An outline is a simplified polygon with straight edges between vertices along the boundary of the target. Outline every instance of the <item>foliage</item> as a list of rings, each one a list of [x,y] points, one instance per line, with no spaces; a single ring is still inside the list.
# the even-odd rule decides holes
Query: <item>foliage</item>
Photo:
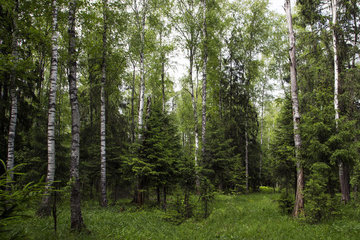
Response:
[[[24,214],[24,210],[28,208],[33,205],[33,200],[38,200],[43,188],[44,184],[40,182],[36,183],[31,182],[24,185],[20,185],[10,180],[10,171],[5,171],[0,177],[0,234],[1,238],[23,238],[22,233],[18,229],[14,229],[13,226],[21,222],[25,219],[29,218],[32,216]],[[17,165],[11,170],[16,177],[22,174],[16,171],[23,165]],[[0,159],[3,168],[6,167],[5,163]]]
[[[283,214],[291,215],[293,211],[294,199],[294,198],[293,194],[289,194],[289,192],[285,190],[282,190],[279,199],[277,200],[280,209]]]
[[[276,201],[280,196],[277,194],[261,194],[257,193],[245,195],[234,196],[215,194],[212,214],[206,219],[188,219],[179,224],[175,224],[164,219],[165,213],[156,208],[137,209],[129,204],[129,200],[122,200],[116,205],[103,209],[95,202],[87,202],[83,208],[84,218],[92,234],[76,233],[68,232],[68,219],[70,215],[68,204],[59,206],[58,232],[54,233],[52,226],[48,224],[49,218],[39,218],[35,216],[22,222],[15,227],[26,233],[29,239],[115,239],[218,239],[259,239],[263,238],[270,239],[351,239],[358,239],[360,232],[359,216],[360,212],[357,207],[349,206],[342,207],[342,218],[327,219],[320,224],[310,224],[297,221],[279,212]],[[27,210],[28,215],[33,215],[33,210]],[[171,202],[174,203],[175,197]]]
[[[305,191],[304,195],[306,200],[305,207],[305,211],[307,220],[312,223],[316,223],[321,221],[336,214],[336,198],[330,196],[327,192],[327,177],[329,174],[330,168],[326,163],[317,162],[312,165],[311,170],[312,172],[307,182],[305,187]]]

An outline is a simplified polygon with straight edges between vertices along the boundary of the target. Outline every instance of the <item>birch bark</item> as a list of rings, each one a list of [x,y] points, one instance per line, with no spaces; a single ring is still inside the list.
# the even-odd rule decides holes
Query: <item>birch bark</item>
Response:
[[[249,169],[248,152],[248,139],[247,124],[247,120],[244,121],[246,121],[245,128],[245,169],[246,185],[246,193],[249,193]]]
[[[147,5],[146,0],[143,0],[142,13],[141,33],[140,36],[141,43],[140,56],[140,91],[139,96],[140,94],[139,107],[138,123],[139,133],[138,135],[139,141],[142,137],[141,130],[143,127],[143,116],[144,112],[145,92],[145,74],[144,59],[144,55],[145,35],[145,31],[146,15]]]
[[[296,162],[297,174],[297,178],[296,197],[295,204],[293,212],[293,216],[297,217],[303,212],[304,208],[304,204],[303,189],[304,189],[303,168],[301,162],[300,150],[301,148],[300,122],[300,117],[298,96],[298,92],[296,70],[296,59],[295,38],[293,30],[291,9],[291,5],[290,0],[285,0],[285,7],[288,26],[290,47],[289,51],[290,59],[290,67],[291,89],[291,93],[293,116],[294,133],[295,151]]]
[[[203,6],[203,15],[204,19],[203,20],[203,29],[202,27],[203,35],[203,42],[204,46],[203,53],[203,67],[202,72],[203,76],[202,89],[202,152],[203,162],[205,157],[206,136],[206,107],[207,87],[207,59],[208,55],[207,42],[207,34],[206,11],[207,7],[206,4],[206,0],[202,0]]]
[[[18,1],[16,0],[15,3],[15,7],[13,13],[14,14],[13,21],[12,44],[12,56],[14,64],[13,64],[10,75],[10,88],[11,108],[9,128],[8,137],[7,160],[7,169],[9,172],[9,177],[7,180],[8,183],[13,180],[14,156],[14,150],[16,130],[17,115],[18,111],[18,106],[16,86],[16,69],[18,58],[18,46],[17,31],[18,33],[17,25],[17,21],[16,23],[18,12]]]
[[[192,46],[190,48],[190,55],[189,59],[190,63],[189,72],[189,76],[191,92],[192,103],[193,107],[194,123],[194,129],[195,147],[194,158],[195,168],[199,167],[198,158],[199,142],[198,123],[197,100],[196,102],[194,87],[193,80],[193,66],[194,50]],[[196,169],[196,178],[195,182],[197,191],[199,194],[200,188],[200,181],[198,173]]]
[[[105,92],[106,74],[107,62],[106,64],[107,52],[107,0],[103,0],[103,50],[102,69],[101,92],[101,97],[100,130],[100,138],[101,144],[100,142],[101,147],[100,151],[101,151],[100,155],[101,159],[101,164],[100,169],[101,167],[100,187],[101,195],[101,203],[100,203],[102,207],[106,207],[108,203],[107,197],[106,180],[106,107]]]
[[[57,0],[53,0],[52,3],[53,12],[52,21],[52,32],[53,30],[51,41],[52,45],[50,75],[49,105],[48,114],[48,135],[47,139],[48,157],[48,165],[46,183],[44,195],[42,201],[40,208],[38,212],[40,216],[49,216],[51,213],[50,197],[49,192],[53,184],[55,177],[56,164],[55,153],[55,131],[56,109],[56,101],[57,83],[58,61],[58,44],[57,40],[59,35],[57,25],[58,13]]]
[[[68,50],[69,58],[68,66],[69,70],[68,76],[69,86],[69,92],[71,108],[72,127],[71,132],[72,133],[71,150],[70,174],[71,190],[70,204],[71,212],[71,229],[79,231],[85,227],[82,216],[81,209],[79,173],[79,158],[80,150],[79,152],[80,142],[80,119],[79,106],[77,96],[77,87],[76,83],[77,79],[77,68],[76,37],[76,31],[75,27],[76,23],[76,18],[77,0],[71,0],[69,4],[69,17],[68,21],[69,25],[68,29],[69,39],[69,46]]]

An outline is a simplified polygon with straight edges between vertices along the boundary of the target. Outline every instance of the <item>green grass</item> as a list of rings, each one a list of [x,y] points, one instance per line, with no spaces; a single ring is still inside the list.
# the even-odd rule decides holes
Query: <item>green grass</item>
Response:
[[[150,239],[187,239],[191,240],[196,239],[312,239],[359,239],[360,233],[359,210],[349,205],[342,209],[343,214],[335,219],[330,219],[320,224],[312,225],[302,221],[294,220],[290,217],[280,214],[276,201],[278,194],[261,193],[255,194],[236,196],[216,195],[213,203],[211,216],[204,220],[189,219],[179,225],[166,221],[164,212],[155,208],[140,210],[127,205],[123,211],[123,206],[119,205],[102,209],[95,204],[86,203],[83,207],[83,215],[86,226],[91,233],[69,233],[69,226],[70,213],[68,207],[61,207],[58,213],[58,232],[54,235],[52,218],[42,218],[34,217],[25,220],[15,228],[26,233],[26,239]],[[29,211],[30,215],[35,212]]]

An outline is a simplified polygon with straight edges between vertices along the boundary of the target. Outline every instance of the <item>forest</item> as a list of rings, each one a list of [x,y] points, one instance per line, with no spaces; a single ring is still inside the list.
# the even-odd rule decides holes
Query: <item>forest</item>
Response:
[[[275,1],[261,0],[0,0],[0,239],[358,239],[360,232],[360,200],[358,194],[360,182],[360,0],[278,0],[283,6],[279,12],[270,7]]]

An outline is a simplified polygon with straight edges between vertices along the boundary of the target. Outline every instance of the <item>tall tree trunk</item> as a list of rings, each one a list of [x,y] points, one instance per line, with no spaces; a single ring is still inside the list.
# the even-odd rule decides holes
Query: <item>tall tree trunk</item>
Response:
[[[108,203],[107,197],[106,180],[106,111],[105,90],[106,76],[106,72],[107,64],[106,66],[107,50],[107,0],[103,0],[103,44],[102,74],[101,87],[101,115],[100,119],[101,123],[100,129],[101,147],[101,172],[100,183],[101,199],[101,203],[100,203],[102,207],[106,207]]]
[[[163,207],[162,205],[163,210],[166,210],[167,206],[167,196],[166,187],[164,184],[163,189]]]
[[[352,16],[353,14],[354,31],[354,42],[353,46],[357,47],[358,45],[358,36],[359,34],[358,27],[357,12],[355,11],[354,10]],[[353,53],[352,64],[352,68],[355,68],[356,66],[356,56],[357,52]],[[359,8],[357,7],[358,1],[354,0],[356,1],[351,1],[354,9],[355,9]]]
[[[69,60],[68,64],[69,72],[68,76],[69,84],[69,92],[71,108],[72,125],[71,134],[72,132],[70,172],[71,192],[70,202],[71,214],[71,229],[78,231],[85,227],[83,220],[81,211],[80,186],[79,175],[80,133],[80,119],[79,106],[77,96],[77,87],[76,83],[77,79],[77,66],[76,59],[77,61],[76,44],[76,32],[75,28],[76,22],[76,18],[77,0],[71,0],[69,6],[69,26],[68,30],[69,38],[69,50],[68,48]]]
[[[296,59],[295,38],[293,30],[291,10],[291,5],[290,0],[285,0],[285,7],[287,19],[289,35],[290,49],[289,48],[290,62],[291,92],[292,105],[293,115],[294,135],[295,149],[296,165],[297,171],[297,178],[296,197],[295,204],[293,212],[293,216],[297,217],[303,212],[304,208],[304,204],[303,189],[304,189],[303,168],[301,161],[300,151],[301,147],[300,122],[300,117],[298,95],[296,69]]]
[[[163,102],[162,107],[163,109],[161,110],[165,113],[166,106],[165,85],[165,54],[161,48],[161,75],[162,93],[162,102]],[[160,33],[160,46],[162,49],[162,30]]]
[[[145,58],[144,54],[145,40],[145,26],[146,22],[147,0],[143,0],[142,9],[141,27],[140,40],[140,91],[139,93],[140,97],[139,102],[138,125],[138,137],[139,143],[142,139],[143,117],[144,113],[145,93],[145,69],[144,62]],[[137,181],[135,193],[135,202],[140,205],[144,204],[143,203],[144,198],[144,194],[141,188],[142,188],[141,180],[141,176],[137,176]]]
[[[204,48],[203,51],[203,68],[202,72],[203,72],[202,93],[202,151],[203,163],[205,160],[205,156],[206,136],[206,110],[207,80],[207,56],[208,58],[207,34],[206,14],[207,10],[206,4],[206,0],[202,0],[203,4],[203,18],[204,16],[203,25],[203,29],[202,27],[203,35]]]
[[[249,170],[248,153],[248,144],[249,146],[248,139],[247,123],[247,119],[245,119],[245,169],[246,185],[246,193],[249,193]]]
[[[135,141],[135,118],[134,107],[135,89],[135,85],[136,67],[134,61],[133,64],[133,69],[132,84],[131,101],[131,138],[133,144]]]
[[[16,69],[18,58],[18,49],[17,30],[18,32],[17,26],[18,4],[17,0],[15,2],[15,7],[13,11],[13,21],[12,44],[12,50],[13,64],[10,75],[10,88],[11,108],[9,128],[8,137],[7,161],[7,169],[9,172],[9,177],[7,181],[10,182],[13,180],[14,156],[14,147],[15,143],[16,127],[18,107],[17,97],[16,84]]]
[[[53,184],[55,177],[55,171],[56,167],[55,162],[55,131],[56,109],[56,101],[57,83],[58,61],[58,45],[57,40],[59,34],[57,28],[57,19],[58,15],[57,0],[52,1],[53,8],[52,31],[52,51],[50,73],[50,85],[49,98],[48,121],[48,136],[47,140],[48,150],[48,166],[46,182],[45,191],[40,208],[39,209],[38,214],[44,216],[49,216],[51,213],[50,196],[51,196],[49,191]]]
[[[197,100],[196,102],[194,87],[193,80],[193,68],[194,52],[194,48],[190,46],[190,55],[189,62],[190,60],[189,75],[189,79],[191,91],[191,95],[193,108],[194,122],[194,133],[195,143],[194,160],[195,168],[197,169],[198,165],[199,167],[198,158],[199,142],[198,123]],[[198,173],[196,169],[196,177],[195,181],[198,194],[200,190],[200,179]]]
[[[332,36],[333,40],[334,60],[334,101],[335,119],[336,129],[338,132],[339,112],[339,102],[338,98],[339,90],[339,67],[337,47],[337,33],[336,29],[337,25],[337,0],[332,0],[332,23],[333,27]],[[347,173],[346,168],[346,163],[340,159],[338,164],[339,172],[339,178],[341,193],[341,200],[346,204],[350,199],[350,193],[349,182]]]
[[[144,110],[145,94],[145,77],[144,56],[145,36],[146,11],[147,5],[145,0],[143,0],[142,15],[142,21],[141,26],[142,24],[140,38],[141,42],[140,57],[140,94],[139,92],[140,97],[139,104],[138,125],[139,132],[138,137],[140,141],[142,137],[141,131],[143,127],[143,114]]]
[[[90,126],[92,130],[93,128],[93,99],[92,95],[93,89],[93,81],[94,77],[93,76],[93,72],[92,67],[91,69],[92,64],[90,60],[90,55],[88,52],[87,59],[88,68],[89,76],[89,87],[90,85],[89,94],[89,102],[90,120]]]
[[[262,172],[263,154],[263,131],[264,113],[264,100],[265,88],[265,84],[264,84],[262,89],[261,104],[261,115],[260,130],[261,134],[260,139],[260,149],[261,147],[260,156],[259,171],[259,175],[260,187],[262,184]]]

